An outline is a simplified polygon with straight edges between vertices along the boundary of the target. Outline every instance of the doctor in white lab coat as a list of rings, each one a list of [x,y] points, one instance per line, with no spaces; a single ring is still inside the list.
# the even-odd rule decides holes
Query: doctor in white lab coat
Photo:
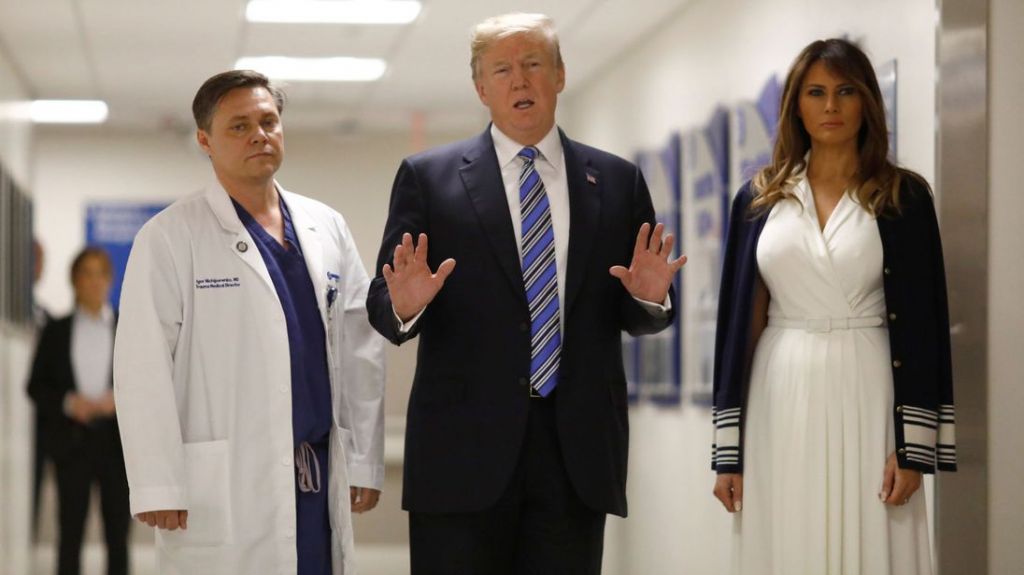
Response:
[[[351,511],[367,511],[376,504],[383,481],[383,343],[367,322],[365,300],[369,281],[346,223],[338,213],[318,202],[280,189],[273,177],[283,158],[280,94],[258,73],[235,71],[209,79],[193,104],[200,146],[209,154],[217,179],[203,191],[177,201],[146,224],[136,238],[125,274],[115,348],[114,385],[133,515],[157,529],[159,572],[177,574],[354,573]],[[258,242],[272,238],[287,253],[289,230],[298,240],[315,296],[326,355],[329,406],[319,406],[330,431],[323,434],[323,462],[298,450],[292,424],[306,415],[292,412],[297,389],[289,331],[294,325]],[[329,528],[323,520],[327,552],[325,568],[304,568],[298,499],[325,490]],[[244,226],[240,209],[252,216]]]

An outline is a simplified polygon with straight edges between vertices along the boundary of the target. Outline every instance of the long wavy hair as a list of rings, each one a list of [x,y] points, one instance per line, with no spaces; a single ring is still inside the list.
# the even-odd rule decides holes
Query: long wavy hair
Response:
[[[846,40],[833,38],[813,42],[803,49],[789,70],[780,105],[779,123],[771,163],[759,171],[752,180],[755,195],[750,207],[755,213],[769,209],[782,199],[793,196],[791,191],[798,175],[807,168],[805,157],[811,146],[811,139],[799,115],[799,98],[803,81],[811,66],[820,61],[834,74],[843,78],[857,90],[862,100],[862,120],[857,143],[859,162],[852,184],[855,197],[863,208],[876,216],[900,211],[900,184],[903,177],[912,178],[927,187],[927,183],[916,173],[897,167],[888,158],[888,139],[883,101],[875,72],[867,56],[854,44]]]

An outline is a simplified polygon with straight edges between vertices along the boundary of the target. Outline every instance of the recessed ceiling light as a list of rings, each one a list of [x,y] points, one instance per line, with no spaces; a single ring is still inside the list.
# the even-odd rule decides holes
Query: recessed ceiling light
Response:
[[[316,58],[302,58],[278,56],[240,58],[235,65],[236,69],[250,69],[260,72],[273,79],[297,81],[341,81],[364,82],[378,80],[384,73],[387,66],[385,60],[370,58],[336,57]]]
[[[246,9],[246,19],[251,22],[286,23],[370,24],[405,24],[414,21],[421,10],[421,3],[417,0],[249,0]]]
[[[108,106],[104,101],[96,100],[36,100],[31,102],[29,109],[29,118],[36,123],[103,123],[108,118]]]

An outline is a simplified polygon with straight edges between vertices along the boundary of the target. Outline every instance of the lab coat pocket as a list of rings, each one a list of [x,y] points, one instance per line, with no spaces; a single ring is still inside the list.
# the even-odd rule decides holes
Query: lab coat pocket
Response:
[[[354,555],[353,551],[354,545],[350,501],[350,487],[347,470],[347,454],[352,444],[352,431],[335,425],[330,440],[329,484],[328,491],[330,524],[333,532],[336,559],[340,559],[347,564]]]
[[[352,439],[352,431],[336,425],[330,439],[329,484],[329,498],[331,526],[336,529],[350,523],[349,484],[347,472],[347,455]]]
[[[165,546],[218,546],[232,543],[232,529],[230,491],[230,459],[229,442],[225,440],[210,441],[184,444],[186,465],[188,509],[187,529],[172,531],[157,530],[157,536]]]

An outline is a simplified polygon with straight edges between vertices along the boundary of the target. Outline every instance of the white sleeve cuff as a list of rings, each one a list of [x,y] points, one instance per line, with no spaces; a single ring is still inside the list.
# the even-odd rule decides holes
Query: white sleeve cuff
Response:
[[[130,511],[133,516],[145,512],[167,510],[189,510],[185,495],[181,489],[171,486],[161,487],[135,488],[129,490],[130,506]]]
[[[393,307],[393,315],[397,323],[399,333],[404,335],[410,332],[424,312],[426,308],[425,307],[407,322],[402,322]]]
[[[652,316],[658,318],[664,318],[668,316],[672,309],[672,305],[670,296],[667,293],[664,300],[661,304],[644,300],[634,297],[634,299],[639,304]]]
[[[382,491],[383,489],[385,474],[385,469],[384,465],[374,464],[349,463],[348,468],[348,478],[350,487],[358,487],[369,488]]]

